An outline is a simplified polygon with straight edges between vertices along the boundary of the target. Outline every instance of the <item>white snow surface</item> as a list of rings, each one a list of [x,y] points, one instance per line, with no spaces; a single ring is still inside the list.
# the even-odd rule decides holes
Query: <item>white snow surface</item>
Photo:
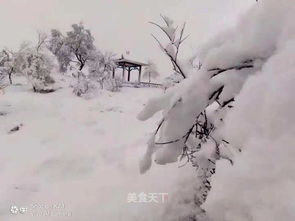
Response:
[[[154,170],[143,176],[139,174],[138,162],[144,151],[151,132],[154,128],[155,122],[143,123],[137,120],[136,116],[148,98],[160,93],[161,89],[143,88],[123,88],[122,92],[114,93],[103,91],[95,98],[87,100],[73,95],[71,89],[66,87],[50,94],[41,94],[33,93],[30,86],[20,85],[6,88],[4,95],[0,95],[0,111],[8,114],[0,117],[0,220],[11,221],[38,221],[42,220],[59,221],[71,220],[80,221],[90,220],[127,221],[143,221],[160,220],[166,204],[148,203],[127,203],[128,193],[168,193],[170,197],[177,186],[176,183],[184,177],[191,176],[192,172],[189,167],[179,168],[177,164],[166,166],[155,166]],[[34,217],[29,214],[11,215],[10,206],[26,207],[30,209],[32,205],[49,206],[56,204],[65,204],[64,211],[73,214],[69,217],[63,216],[47,216]],[[14,127],[23,124],[19,131],[10,134],[6,133]]]

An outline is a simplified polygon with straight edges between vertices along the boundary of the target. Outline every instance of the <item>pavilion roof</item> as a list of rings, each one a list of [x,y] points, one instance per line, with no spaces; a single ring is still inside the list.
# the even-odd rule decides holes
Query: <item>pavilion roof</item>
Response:
[[[121,65],[121,64],[125,63],[127,67],[128,66],[148,66],[148,64],[136,61],[128,60],[130,59],[121,58],[120,59],[116,59],[115,62],[116,63]]]

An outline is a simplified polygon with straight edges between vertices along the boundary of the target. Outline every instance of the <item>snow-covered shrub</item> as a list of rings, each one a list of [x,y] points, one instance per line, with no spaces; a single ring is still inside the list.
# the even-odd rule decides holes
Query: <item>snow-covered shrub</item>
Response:
[[[33,88],[34,92],[46,93],[54,91],[53,86],[55,82],[53,78],[50,75],[54,67],[53,57],[50,52],[45,49],[44,47],[40,48],[36,48],[31,46],[27,44],[23,44],[20,49],[15,55],[16,56],[15,61],[15,66],[14,64],[15,69],[24,74],[27,79],[31,84]]]
[[[88,97],[97,92],[98,88],[98,83],[92,80],[86,75],[83,72],[79,71],[75,74],[76,81],[77,80],[75,85],[73,87],[73,93],[78,96],[80,97],[84,96]]]
[[[0,88],[2,84],[3,85],[4,84],[4,80],[6,77],[6,68],[0,65]]]
[[[46,55],[39,53],[32,53],[26,57],[27,64],[26,68],[23,71],[26,75],[29,81],[32,85],[35,92],[44,92],[44,93],[53,91],[52,84],[56,83],[55,82],[53,78],[50,75],[52,68],[49,62],[49,60],[47,60]]]
[[[105,82],[106,81],[110,81],[111,77],[112,77],[113,71],[116,66],[115,62],[114,61],[114,54],[110,52],[102,53],[98,51],[95,51],[97,52],[93,54],[93,58],[92,59],[89,63],[89,78],[94,81],[99,82],[101,89],[104,89],[104,85],[109,83]]]
[[[4,80],[6,76],[5,71],[6,70],[3,71],[2,69],[4,68],[0,67],[0,87],[1,89],[4,85],[5,84]]]
[[[113,79],[112,76],[113,70],[115,66],[112,53],[102,53],[96,50],[97,51],[93,51],[92,58],[87,65],[87,71],[84,72],[78,71],[72,75],[78,80],[74,86],[74,93],[79,96],[85,96],[90,97],[96,95],[99,90],[104,89],[114,92],[119,91],[121,86],[121,82],[117,79]]]
[[[291,0],[266,0],[259,2],[244,16],[234,29],[225,32],[208,42],[198,59],[202,62],[201,70],[189,76],[179,84],[169,89],[161,96],[150,100],[138,117],[141,120],[146,120],[154,115],[157,111],[162,111],[163,117],[153,135],[140,166],[142,173],[150,168],[153,154],[155,162],[159,164],[171,163],[185,158],[197,169],[196,181],[187,185],[195,185],[194,191],[188,201],[195,205],[196,210],[189,210],[185,220],[201,220],[206,219],[205,212],[200,208],[206,200],[211,187],[211,177],[215,172],[216,162],[220,159],[226,159],[233,165],[233,155],[242,151],[241,156],[237,155],[237,160],[242,160],[230,170],[225,164],[220,168],[216,168],[219,173],[213,187],[213,193],[206,204],[209,216],[213,221],[260,220],[294,220],[294,208],[293,203],[295,198],[291,186],[295,186],[295,179],[289,176],[295,168],[290,157],[295,157],[293,149],[295,127],[293,94],[295,62],[294,58],[295,34],[294,18],[295,2]],[[172,220],[180,220],[177,212]],[[283,202],[283,206],[278,206],[278,201]],[[277,191],[281,193],[272,196]]]
[[[90,77],[82,72],[77,71],[79,72],[75,75],[76,82],[73,86],[73,93],[78,96],[81,97],[91,98],[98,94],[99,90],[104,89],[113,92],[118,92],[122,86],[122,83],[120,79],[114,79],[110,77],[104,79],[102,83]]]
[[[109,91],[113,92],[117,92],[120,91],[120,90],[122,86],[122,81],[121,79],[109,77],[110,78],[107,78],[104,82],[104,88]]]

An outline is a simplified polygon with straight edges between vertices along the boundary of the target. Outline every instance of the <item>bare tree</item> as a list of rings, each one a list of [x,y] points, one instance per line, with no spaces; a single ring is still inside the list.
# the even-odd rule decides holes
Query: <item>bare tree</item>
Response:
[[[38,41],[36,46],[36,50],[38,53],[40,49],[41,51],[42,47],[44,47],[46,44],[46,40],[47,42],[48,38],[47,34],[42,32],[38,31]]]

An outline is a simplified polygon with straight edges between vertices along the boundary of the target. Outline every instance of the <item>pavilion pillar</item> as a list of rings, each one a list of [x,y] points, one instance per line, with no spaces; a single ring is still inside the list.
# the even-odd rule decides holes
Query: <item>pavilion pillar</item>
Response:
[[[122,80],[125,81],[125,64],[123,64],[123,69],[122,76]]]
[[[140,83],[141,82],[141,78],[142,66],[139,66],[139,71],[138,82]]]
[[[132,68],[128,67],[128,83],[130,80],[130,75],[131,69]]]

